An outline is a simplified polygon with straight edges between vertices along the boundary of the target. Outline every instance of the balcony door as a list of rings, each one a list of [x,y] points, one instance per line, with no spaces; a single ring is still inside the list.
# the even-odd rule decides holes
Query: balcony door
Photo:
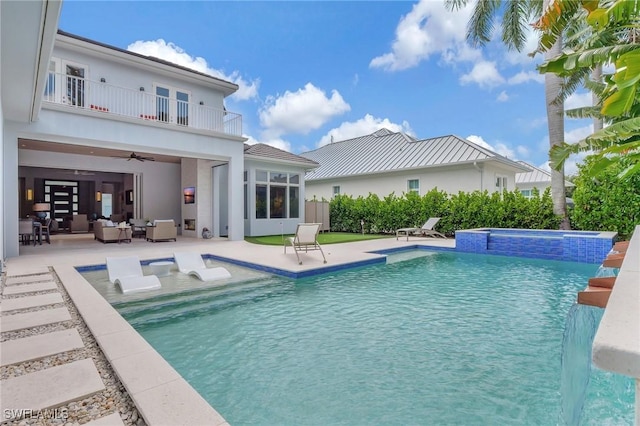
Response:
[[[64,103],[74,106],[83,107],[85,106],[85,79],[87,76],[87,66],[81,64],[65,61],[62,64],[65,82],[64,85],[66,91],[64,99]]]
[[[154,92],[156,96],[156,116],[158,121],[186,126],[189,126],[189,110],[190,92],[166,85],[154,84]]]

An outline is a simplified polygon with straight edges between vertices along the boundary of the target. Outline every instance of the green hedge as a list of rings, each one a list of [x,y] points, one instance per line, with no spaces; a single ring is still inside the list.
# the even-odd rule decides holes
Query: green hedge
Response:
[[[607,169],[594,178],[587,175],[586,171],[592,159],[588,157],[583,165],[579,167],[579,173],[574,182],[576,187],[573,193],[573,199],[575,207],[570,214],[571,226],[581,229],[600,231],[613,231],[618,232],[620,238],[625,239],[630,237],[636,225],[640,223],[640,174],[632,175],[625,179],[619,177],[625,166],[624,161],[616,166]]]
[[[537,229],[558,229],[559,218],[553,214],[552,201],[549,188],[541,195],[535,190],[532,199],[526,198],[518,191],[499,193],[492,193],[476,191],[471,193],[460,192],[456,194],[450,195],[443,191],[434,189],[422,196],[412,193],[397,196],[393,194],[381,199],[373,193],[366,197],[355,198],[345,195],[336,195],[330,203],[331,230],[339,232],[362,232],[361,221],[364,221],[364,233],[393,233],[397,228],[423,225],[429,217],[441,217],[440,221],[436,227],[438,231],[452,236],[456,230],[489,227]]]

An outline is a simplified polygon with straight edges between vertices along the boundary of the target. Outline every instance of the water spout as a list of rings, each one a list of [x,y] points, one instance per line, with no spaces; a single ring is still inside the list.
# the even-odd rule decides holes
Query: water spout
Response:
[[[619,269],[618,268],[608,267],[601,265],[596,272],[595,278],[596,277],[612,277],[617,276],[618,271]]]
[[[569,312],[566,320],[562,346],[561,369],[561,410],[559,423],[570,426],[579,425],[591,372],[591,364],[592,344],[603,310],[590,306],[578,304],[574,304]]]

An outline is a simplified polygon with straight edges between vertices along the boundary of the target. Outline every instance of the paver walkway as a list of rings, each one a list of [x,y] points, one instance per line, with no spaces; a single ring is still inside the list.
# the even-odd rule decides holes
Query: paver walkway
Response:
[[[31,275],[7,277],[0,300],[0,331],[3,335],[2,349],[0,353],[0,366],[5,367],[15,365],[82,348],[84,344],[80,335],[75,327],[62,330],[47,331],[47,326],[73,320],[51,273],[38,273]],[[0,422],[28,417],[46,410],[55,413],[54,409],[74,401],[78,401],[104,390],[105,386],[95,365],[90,357],[0,380]],[[97,425],[124,425],[118,413],[113,413],[89,423]],[[27,337],[12,337],[5,339],[6,334],[18,331],[26,333]],[[35,328],[45,326],[42,330]]]

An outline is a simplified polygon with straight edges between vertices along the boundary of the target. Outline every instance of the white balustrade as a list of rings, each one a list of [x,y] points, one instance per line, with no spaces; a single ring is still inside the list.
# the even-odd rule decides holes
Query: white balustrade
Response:
[[[213,131],[236,136],[242,136],[242,115],[225,110],[183,101],[178,99],[160,96],[136,89],[130,89],[109,84],[105,82],[98,82],[63,74],[50,73],[43,100],[47,102],[109,115],[120,116],[170,125]]]

